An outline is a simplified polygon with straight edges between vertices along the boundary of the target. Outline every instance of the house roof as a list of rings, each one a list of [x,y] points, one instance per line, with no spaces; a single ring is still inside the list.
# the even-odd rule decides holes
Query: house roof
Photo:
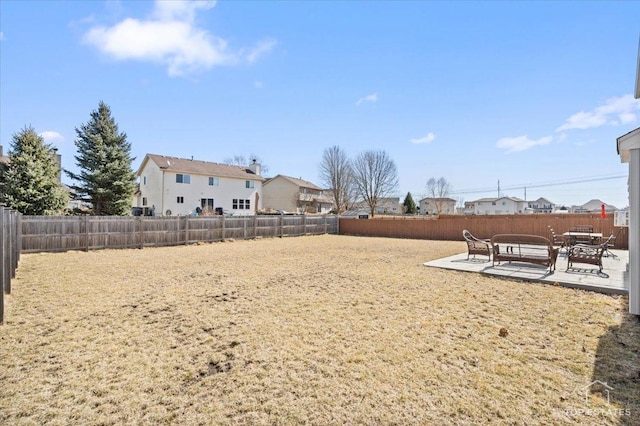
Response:
[[[426,200],[442,201],[449,202],[458,202],[454,199],[448,198],[440,198],[426,197],[418,201],[421,202],[422,202]]]
[[[495,202],[499,200],[506,199],[516,202],[526,202],[526,201],[517,197],[500,197],[498,198],[483,198],[473,201],[469,202],[471,203],[484,202]]]
[[[146,154],[137,173],[138,177],[148,161],[153,161],[160,169],[180,173],[178,172],[218,177],[225,177],[264,181],[265,179],[244,166],[231,165],[205,161],[185,159],[174,157],[152,154]]]
[[[322,189],[316,185],[308,181],[304,180],[300,178],[296,178],[280,174],[279,174],[265,182],[265,185],[278,178],[282,178],[291,182],[297,186],[322,191]]]
[[[629,163],[629,149],[637,149],[640,145],[640,127],[617,138],[617,151],[621,158],[621,162],[625,163]]]

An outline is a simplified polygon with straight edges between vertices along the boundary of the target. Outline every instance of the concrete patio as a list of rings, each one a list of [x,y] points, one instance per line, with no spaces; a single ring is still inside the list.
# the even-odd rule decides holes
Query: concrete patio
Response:
[[[610,250],[616,256],[609,256],[603,257],[603,271],[598,273],[598,267],[575,263],[572,268],[567,270],[567,259],[566,254],[562,253],[558,256],[555,272],[550,273],[548,268],[532,264],[516,262],[495,264],[485,256],[468,257],[466,252],[452,256],[424,263],[425,266],[461,271],[480,273],[493,276],[537,282],[611,294],[628,294],[629,288],[628,268],[629,252],[625,250]]]

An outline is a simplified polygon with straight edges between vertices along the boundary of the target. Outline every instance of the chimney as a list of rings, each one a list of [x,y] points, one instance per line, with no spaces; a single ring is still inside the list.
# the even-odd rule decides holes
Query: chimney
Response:
[[[248,167],[248,169],[258,176],[260,176],[260,164],[254,159],[253,159],[251,164]]]
[[[53,151],[56,162],[58,167],[58,171],[57,176],[59,182],[61,182],[62,165],[61,164],[61,156],[62,155],[58,154],[58,148],[53,148]],[[0,151],[0,156],[1,154],[1,149]]]
[[[3,156],[3,148],[1,144],[0,147],[0,157]]]

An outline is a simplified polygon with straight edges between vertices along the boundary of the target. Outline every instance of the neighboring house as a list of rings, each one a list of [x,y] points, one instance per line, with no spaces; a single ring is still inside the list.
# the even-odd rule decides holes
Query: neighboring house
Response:
[[[263,207],[267,210],[277,210],[294,213],[329,213],[334,207],[330,194],[314,184],[300,178],[294,178],[280,174],[264,182],[263,187]]]
[[[374,210],[374,214],[403,214],[403,206],[400,202],[400,198],[380,198]],[[353,209],[358,210],[364,210],[370,213],[370,208],[368,204],[364,201],[360,201],[354,204]]]
[[[572,206],[570,210],[572,214],[573,213],[600,213],[602,208],[603,203],[605,206],[605,210],[607,214],[613,214],[614,211],[619,210],[615,206],[609,205],[598,199],[593,199],[588,202],[580,206]]]
[[[528,202],[517,197],[501,197],[499,198],[484,198],[469,202],[465,202],[465,214],[488,215],[517,214],[522,214],[527,212]]]
[[[254,215],[262,206],[261,194],[264,178],[260,176],[260,165],[256,163],[248,166],[241,166],[194,160],[151,154],[146,154],[137,172],[139,185],[131,207],[145,215],[169,216],[193,214],[199,210],[207,210],[220,214],[224,213],[246,215]]]
[[[553,213],[555,208],[555,204],[545,198],[541,197],[536,200],[528,202],[528,206],[531,210],[532,213]]]
[[[449,198],[432,198],[428,197],[419,201],[419,213],[422,215],[452,214],[456,214],[456,200]]]

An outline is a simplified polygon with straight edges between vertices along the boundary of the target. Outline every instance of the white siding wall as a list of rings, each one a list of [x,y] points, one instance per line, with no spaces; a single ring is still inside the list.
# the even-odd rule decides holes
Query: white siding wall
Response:
[[[262,181],[252,180],[254,188],[246,188],[246,180],[240,179],[219,177],[219,186],[209,186],[209,176],[190,174],[190,183],[176,183],[177,172],[170,171],[163,172],[153,161],[148,161],[140,175],[140,194],[138,207],[154,207],[156,215],[165,215],[169,209],[172,215],[185,215],[192,214],[201,204],[201,199],[214,199],[214,209],[219,207],[228,212],[236,214],[253,215],[257,209],[261,208],[262,200],[255,195],[262,193]],[[233,209],[233,199],[250,200],[250,209]],[[147,197],[147,206],[142,206],[142,199]],[[184,203],[178,203],[178,197],[183,197]]]

